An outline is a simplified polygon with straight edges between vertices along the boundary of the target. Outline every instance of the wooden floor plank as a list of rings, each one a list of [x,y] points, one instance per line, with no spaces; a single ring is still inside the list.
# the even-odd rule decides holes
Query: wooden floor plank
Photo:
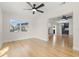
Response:
[[[8,57],[74,57],[79,56],[79,51],[76,51],[71,48],[68,44],[67,41],[69,41],[64,39],[64,41],[62,41],[62,40],[57,38],[57,39],[54,45],[53,44],[53,39],[48,41],[48,42],[38,39],[34,38],[31,39],[27,39],[21,40],[10,42],[5,43],[3,44],[3,48],[8,47],[9,47],[9,51],[8,49],[7,53],[3,54],[6,55]],[[64,42],[65,45],[63,46],[59,41]]]

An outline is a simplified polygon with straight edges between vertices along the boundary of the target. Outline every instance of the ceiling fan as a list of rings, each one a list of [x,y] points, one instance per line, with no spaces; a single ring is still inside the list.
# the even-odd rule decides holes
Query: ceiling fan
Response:
[[[58,23],[69,23],[69,20],[67,20],[73,17],[71,16],[63,16],[59,19],[62,19],[56,22]]]
[[[36,11],[41,12],[39,13],[44,13],[44,11],[38,9],[46,5],[43,4],[43,3],[36,7],[36,4],[33,4],[33,5],[29,2],[25,2],[32,8],[30,9],[23,9],[26,10],[32,10],[34,15]]]
[[[67,19],[72,18],[72,16],[62,16],[61,20],[62,19],[69,20]]]

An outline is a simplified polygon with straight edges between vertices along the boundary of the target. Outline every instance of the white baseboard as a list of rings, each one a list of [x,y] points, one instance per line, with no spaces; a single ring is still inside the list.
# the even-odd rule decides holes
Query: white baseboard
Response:
[[[3,43],[15,41],[20,40],[29,39],[34,37],[28,37],[26,38],[21,38],[15,39],[7,40],[3,41]]]
[[[32,38],[36,38],[42,40],[47,41],[49,40],[41,37],[35,36]]]
[[[36,38],[42,40],[47,41],[49,40],[41,37],[36,36],[32,36],[30,37],[24,38],[20,38],[16,39],[18,38],[14,39],[6,40],[2,43],[10,42],[14,41],[27,39]]]

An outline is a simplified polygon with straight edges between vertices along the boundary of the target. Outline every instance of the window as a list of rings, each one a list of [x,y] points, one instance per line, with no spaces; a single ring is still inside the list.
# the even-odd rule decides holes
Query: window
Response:
[[[28,24],[29,21],[25,20],[22,20],[18,19],[20,20],[16,19],[11,19],[10,22],[10,32],[18,32],[22,31],[23,32],[27,32],[28,30],[28,26],[29,22]]]

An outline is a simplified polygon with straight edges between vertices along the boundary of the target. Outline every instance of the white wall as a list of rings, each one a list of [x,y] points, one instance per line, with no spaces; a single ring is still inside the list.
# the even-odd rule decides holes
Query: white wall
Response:
[[[62,35],[62,25],[63,24],[59,23],[57,25],[57,35]]]
[[[33,34],[32,36],[32,18],[28,16],[29,17],[22,15],[15,14],[9,13],[4,13],[3,16],[4,21],[3,19],[4,26],[3,24],[4,31],[3,29],[4,33],[2,34],[4,35],[3,39],[5,39],[2,41],[6,42],[13,41],[17,40],[24,39],[32,38]],[[30,21],[29,28],[28,32],[10,32],[10,26],[9,28],[10,24],[10,19],[13,19],[11,18],[22,19],[29,20]]]
[[[2,24],[3,26],[2,16],[2,12],[0,7],[0,49],[3,42],[2,41],[3,37],[2,39],[3,34],[3,30],[2,32],[3,27]]]
[[[73,36],[73,18],[71,19],[69,19],[69,35],[72,36]]]
[[[73,43],[73,47],[74,49],[79,51],[79,5],[75,5],[77,6],[74,6],[74,12],[73,17],[74,15],[73,20],[73,36],[74,38]]]
[[[47,19],[43,17],[43,19],[40,18],[40,19],[36,17],[33,21],[33,33],[35,38],[37,38],[41,39],[45,41],[48,41],[46,40],[48,37],[48,27],[47,29],[48,24],[46,23],[48,23],[48,19]],[[45,26],[46,26],[46,27],[45,28]]]

